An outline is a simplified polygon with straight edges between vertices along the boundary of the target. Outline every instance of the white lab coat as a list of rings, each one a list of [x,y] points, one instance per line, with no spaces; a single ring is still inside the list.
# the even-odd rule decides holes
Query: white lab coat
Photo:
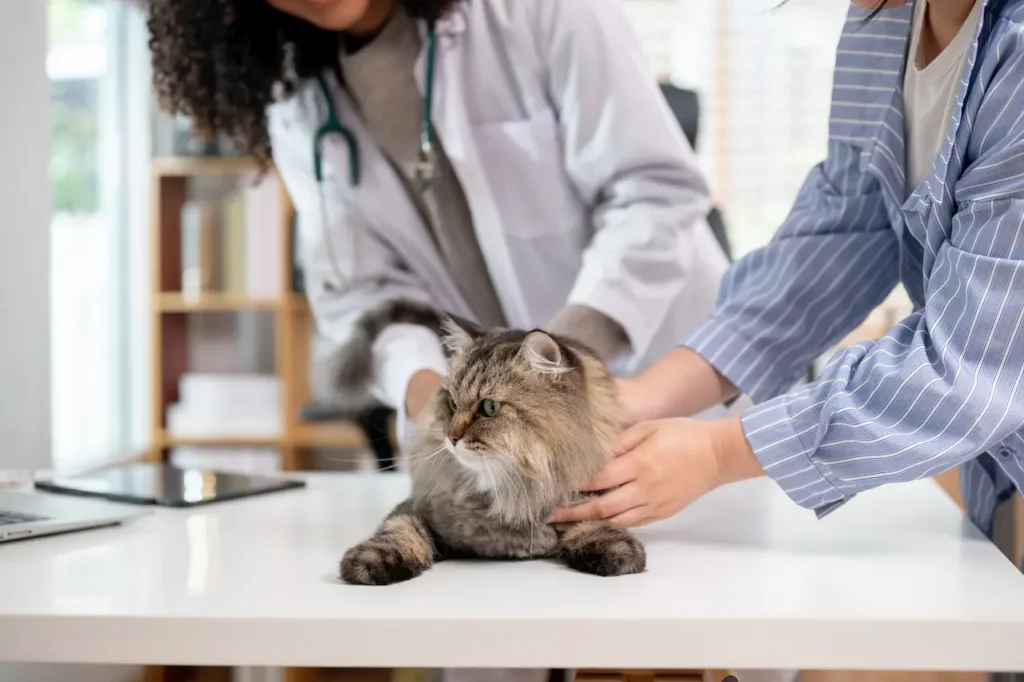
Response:
[[[711,205],[693,152],[668,107],[618,0],[467,0],[439,22],[433,121],[466,194],[481,247],[509,325],[522,328],[542,327],[565,303],[586,304],[619,322],[630,339],[630,352],[612,364],[621,375],[635,374],[668,352],[711,313],[727,260],[704,219]],[[349,96],[338,88],[334,94],[338,115],[355,136],[361,156],[361,184],[350,187],[348,148],[339,136],[330,136],[325,146],[323,187],[329,224],[323,226],[313,167],[313,134],[327,114],[319,87],[311,80],[292,97],[272,106],[269,117],[274,160],[297,208],[300,223],[298,246],[306,277],[307,291],[321,334],[336,343],[344,340],[359,313],[388,298],[402,297],[425,301],[457,314],[472,317],[397,176],[364,127]],[[374,347],[379,397],[398,411],[403,443],[409,427],[403,409],[407,381],[420,368],[446,372],[440,340],[421,327],[397,325],[386,330]],[[347,252],[355,233],[358,272],[353,284],[339,289],[324,238],[330,238],[341,270],[352,277]],[[425,49],[415,70],[423,92]]]

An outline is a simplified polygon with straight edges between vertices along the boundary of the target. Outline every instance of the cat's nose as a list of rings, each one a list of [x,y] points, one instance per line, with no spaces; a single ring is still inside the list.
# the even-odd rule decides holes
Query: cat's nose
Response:
[[[450,441],[453,446],[456,445],[461,438],[457,434],[449,432],[448,437]]]

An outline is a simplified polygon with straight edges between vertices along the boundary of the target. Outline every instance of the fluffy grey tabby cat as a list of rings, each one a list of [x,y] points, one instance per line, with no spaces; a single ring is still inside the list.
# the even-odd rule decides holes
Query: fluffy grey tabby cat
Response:
[[[355,336],[338,352],[331,375],[339,395],[351,407],[363,399],[372,378],[371,348],[374,340],[386,326],[400,322],[425,325],[442,336],[451,367],[438,392],[419,418],[417,439],[408,455],[412,494],[388,514],[371,537],[346,551],[340,565],[341,579],[350,584],[383,585],[415,578],[440,560],[460,558],[516,559],[561,558],[572,569],[604,577],[643,572],[647,563],[644,548],[629,532],[598,521],[587,521],[556,528],[546,521],[555,506],[581,501],[580,490],[610,458],[621,419],[614,383],[603,362],[583,344],[540,331],[484,330],[416,303],[394,302],[368,314],[359,323]]]

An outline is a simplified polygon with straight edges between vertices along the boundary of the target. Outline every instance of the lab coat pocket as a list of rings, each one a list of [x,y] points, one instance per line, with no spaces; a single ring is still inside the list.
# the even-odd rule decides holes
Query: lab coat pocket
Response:
[[[580,233],[586,222],[585,208],[565,170],[562,139],[554,112],[547,108],[526,119],[508,122],[477,124],[473,126],[474,139],[477,144],[481,168],[487,179],[499,211],[501,225],[507,236],[527,238],[559,235],[565,237],[574,232]]]

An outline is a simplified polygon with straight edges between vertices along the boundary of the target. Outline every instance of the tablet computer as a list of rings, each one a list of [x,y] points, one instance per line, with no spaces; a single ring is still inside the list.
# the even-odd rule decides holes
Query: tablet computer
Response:
[[[267,476],[189,468],[181,468],[163,463],[130,463],[68,476],[59,476],[52,479],[35,481],[35,488],[50,492],[97,497],[117,502],[174,507],[189,507],[304,487],[305,481]]]

